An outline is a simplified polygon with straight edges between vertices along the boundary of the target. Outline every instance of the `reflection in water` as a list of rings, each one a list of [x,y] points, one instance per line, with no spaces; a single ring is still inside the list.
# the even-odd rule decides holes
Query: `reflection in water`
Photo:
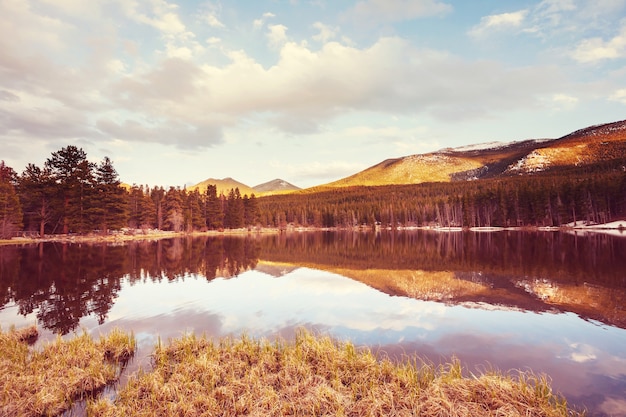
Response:
[[[82,316],[96,316],[99,324],[104,322],[121,288],[122,279],[126,279],[131,285],[148,280],[159,282],[164,280],[175,281],[191,275],[200,274],[210,281],[216,277],[232,277],[255,266],[258,260],[259,250],[258,242],[251,239],[226,238],[175,239],[146,242],[133,242],[126,245],[104,245],[44,243],[24,247],[8,246],[0,247],[0,301],[4,305],[13,300],[17,306],[20,314],[27,315],[35,311],[40,325],[59,334],[66,334],[76,329]]]
[[[185,238],[119,245],[57,244],[0,247],[0,326],[17,322],[16,317],[35,317],[41,327],[62,335],[82,327],[105,332],[113,326],[133,330],[146,355],[159,337],[165,340],[187,330],[218,336],[246,331],[254,336],[288,335],[303,325],[381,349],[391,356],[415,352],[437,361],[455,355],[471,366],[491,364],[503,370],[529,368],[552,375],[555,387],[577,404],[584,405],[600,416],[603,411],[626,416],[626,352],[626,311],[626,239],[602,235],[580,237],[559,233],[506,232],[490,233],[437,233],[424,231],[389,233],[313,233],[228,237]]]
[[[360,281],[387,294],[457,304],[483,303],[532,311],[566,311],[626,329],[626,239],[594,234],[583,238],[561,233],[502,232],[496,233],[444,233],[422,232],[388,233],[336,233],[326,232],[242,237],[206,237],[137,242],[121,245],[62,244],[48,243],[23,247],[9,246],[0,247],[0,302],[4,305],[14,300],[23,316],[37,311],[38,322],[44,327],[62,335],[75,330],[82,316],[94,315],[103,324],[125,278],[131,284],[146,281],[176,281],[192,275],[212,280],[217,277],[234,277],[247,270],[256,268],[277,277],[299,266],[307,266],[332,272]]]

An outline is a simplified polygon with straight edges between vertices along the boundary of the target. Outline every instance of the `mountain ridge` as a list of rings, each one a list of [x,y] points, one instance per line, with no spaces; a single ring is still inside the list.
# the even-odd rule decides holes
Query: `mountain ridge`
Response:
[[[516,175],[526,175],[569,166],[577,167],[614,159],[626,159],[626,120],[586,127],[556,139],[529,139],[511,142],[488,142],[484,144],[468,145],[455,148],[446,148],[433,152],[388,159],[347,177],[314,188],[318,189],[363,186],[414,184],[429,182],[446,182]]]
[[[229,177],[222,179],[210,178],[188,188],[191,192],[196,189],[202,191],[210,184],[215,184],[219,193],[227,194],[232,188],[239,188],[240,193],[259,196],[288,193],[300,191],[307,192],[344,187],[417,184],[428,182],[441,182],[464,181],[503,176],[528,175],[565,167],[580,167],[602,161],[621,159],[626,160],[626,120],[587,126],[555,139],[546,138],[530,139],[508,142],[494,141],[460,146],[454,148],[448,147],[432,152],[386,159],[366,169],[332,182],[302,189],[282,179],[276,179],[251,187]]]

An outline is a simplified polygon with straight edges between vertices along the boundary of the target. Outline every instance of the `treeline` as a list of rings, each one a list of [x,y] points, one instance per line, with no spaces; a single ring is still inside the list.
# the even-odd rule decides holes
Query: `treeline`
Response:
[[[539,175],[516,176],[494,179],[444,183],[327,189],[316,193],[297,193],[259,198],[260,224],[278,227],[296,226],[321,227],[349,227],[379,225],[383,227],[415,226],[468,227],[490,227],[557,226],[576,221],[603,223],[626,217],[626,174],[623,169],[599,167],[596,171]]]
[[[106,157],[98,164],[90,162],[83,150],[74,146],[68,146],[52,154],[41,167],[30,163],[20,175],[0,161],[0,238],[8,238],[18,234],[31,233],[38,235],[101,232],[126,228],[139,229],[156,229],[174,231],[187,231],[243,227],[258,223],[258,205],[255,196],[241,195],[238,189],[232,189],[227,195],[217,194],[216,186],[210,186],[202,192],[172,187],[166,190],[162,187],[132,186],[129,190],[123,187],[110,159]]]
[[[580,168],[574,167],[540,174],[444,183],[324,189],[263,197],[241,195],[238,189],[233,189],[226,195],[218,194],[215,185],[209,185],[206,190],[191,191],[178,187],[163,188],[133,185],[129,190],[122,187],[112,163],[107,157],[97,165],[88,161],[85,151],[74,146],[69,146],[51,154],[41,168],[30,163],[20,175],[0,162],[0,237],[6,238],[21,233],[46,234],[104,232],[126,228],[184,231],[232,229],[255,226],[286,228],[290,226],[350,228],[364,226],[398,227],[403,226],[490,227],[557,226],[576,221],[603,223],[626,217],[626,173],[623,160],[614,160]]]

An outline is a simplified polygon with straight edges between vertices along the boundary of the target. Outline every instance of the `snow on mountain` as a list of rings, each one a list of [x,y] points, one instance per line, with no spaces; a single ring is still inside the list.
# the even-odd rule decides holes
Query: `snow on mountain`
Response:
[[[300,188],[284,180],[280,179],[274,179],[274,180],[261,184],[251,187],[258,192],[262,193],[266,193],[283,192],[300,190]]]

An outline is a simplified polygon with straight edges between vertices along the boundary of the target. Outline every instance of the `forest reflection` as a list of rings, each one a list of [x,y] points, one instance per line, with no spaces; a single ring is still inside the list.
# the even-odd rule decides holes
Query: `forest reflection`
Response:
[[[150,241],[134,241],[123,245],[42,243],[37,245],[0,247],[0,310],[14,302],[23,316],[35,312],[40,325],[61,335],[76,330],[82,317],[93,315],[102,325],[123,286],[148,281],[181,281],[200,277],[209,281],[218,277],[231,278],[253,268],[279,277],[285,270],[306,267],[330,271],[362,282],[387,294],[482,308],[512,308],[533,311],[570,312],[611,325],[626,328],[626,239],[605,235],[576,236],[564,233],[532,232],[466,233],[438,233],[425,231],[373,233],[345,232],[286,233],[274,235],[191,237]]]

